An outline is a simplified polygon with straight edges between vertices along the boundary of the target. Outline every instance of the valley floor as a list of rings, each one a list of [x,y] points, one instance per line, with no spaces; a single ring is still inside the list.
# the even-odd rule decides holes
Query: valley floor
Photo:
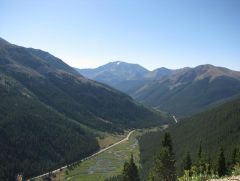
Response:
[[[51,177],[53,181],[64,181],[68,180],[71,181],[79,181],[77,180],[86,181],[103,181],[107,178],[121,173],[124,162],[130,158],[131,153],[132,153],[137,163],[139,163],[139,150],[137,138],[138,135],[141,134],[140,131],[130,131],[124,139],[115,143],[108,147],[104,148],[95,154],[85,159],[83,159],[81,163],[69,168],[65,167],[61,169],[54,173]],[[43,181],[44,179],[43,177],[35,179],[37,181]]]

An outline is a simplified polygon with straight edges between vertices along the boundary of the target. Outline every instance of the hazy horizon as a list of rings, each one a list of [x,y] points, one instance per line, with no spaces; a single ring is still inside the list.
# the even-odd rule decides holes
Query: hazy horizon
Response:
[[[150,70],[161,67],[173,69],[185,67],[193,67],[204,64],[210,64],[236,70],[240,70],[240,26],[239,22],[240,14],[240,1],[236,0],[227,1],[223,0],[214,0],[210,2],[206,0],[195,2],[189,0],[179,1],[175,0],[167,1],[112,1],[108,0],[98,1],[94,0],[90,1],[81,0],[83,1],[70,0],[67,4],[62,1],[49,1],[45,0],[41,1],[35,1],[25,0],[21,1],[13,0],[4,0],[0,2],[0,17],[1,23],[5,25],[0,27],[0,36],[10,42],[17,45],[39,49],[46,51],[61,59],[71,66],[79,68],[94,68],[113,61],[121,61],[131,63],[136,63]]]

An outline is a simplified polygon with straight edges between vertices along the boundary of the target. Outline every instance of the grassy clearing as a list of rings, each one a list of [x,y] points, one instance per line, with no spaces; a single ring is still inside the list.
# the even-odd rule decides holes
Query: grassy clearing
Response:
[[[117,134],[101,133],[102,134],[98,137],[97,138],[98,142],[101,149],[104,148],[105,148],[123,139],[127,136],[128,132],[126,131],[125,130],[124,134]]]

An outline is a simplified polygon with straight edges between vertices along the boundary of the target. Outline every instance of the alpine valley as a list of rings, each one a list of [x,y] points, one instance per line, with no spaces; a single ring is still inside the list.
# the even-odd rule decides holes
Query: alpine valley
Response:
[[[194,68],[187,67],[175,70],[160,68],[150,71],[136,64],[131,64],[119,61],[112,62],[95,69],[77,69],[71,67],[58,58],[46,52],[37,49],[21,47],[0,39],[0,93],[1,97],[0,106],[0,180],[9,181],[15,180],[17,174],[21,173],[26,178],[30,178],[78,161],[100,150],[98,138],[105,134],[121,134],[127,131],[139,129],[132,140],[138,139],[141,165],[140,174],[145,181],[148,177],[149,171],[153,164],[153,155],[162,148],[160,144],[166,131],[172,134],[174,151],[176,155],[176,161],[177,173],[181,176],[183,172],[182,161],[185,154],[191,150],[195,161],[197,148],[200,143],[211,158],[216,159],[215,153],[221,144],[226,150],[226,157],[230,161],[230,155],[235,145],[239,145],[239,105],[240,83],[240,72],[210,65],[201,65]],[[157,129],[163,125],[168,125],[164,133],[163,130],[144,133],[145,128]],[[175,115],[180,122],[172,125],[174,121],[171,116]],[[116,181],[120,176],[111,179]],[[64,178],[71,178],[65,174]]]
[[[71,0],[67,1],[47,0],[1,0],[0,5],[0,176],[0,181],[240,181],[240,0],[202,0],[198,1],[188,0],[184,1],[174,0],[142,0],[138,1],[126,0]]]
[[[0,159],[0,180],[8,181],[15,180],[17,173],[22,173],[26,179],[54,169],[82,158],[98,150],[99,146],[96,138],[100,132],[120,133],[127,129],[149,127],[169,123],[170,119],[159,112],[144,106],[136,102],[130,97],[110,87],[85,78],[76,71],[61,60],[46,52],[31,48],[26,48],[12,44],[0,38],[0,95],[1,99],[0,104],[0,146],[1,150]]]

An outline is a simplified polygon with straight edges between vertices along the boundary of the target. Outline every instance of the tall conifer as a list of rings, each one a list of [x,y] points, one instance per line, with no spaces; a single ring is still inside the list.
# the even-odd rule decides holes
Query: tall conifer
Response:
[[[138,173],[138,169],[135,163],[134,162],[133,156],[132,154],[130,159],[129,162],[125,162],[123,172],[123,181],[140,181],[140,179]]]
[[[169,133],[165,133],[164,138],[162,142],[160,150],[154,160],[154,165],[150,171],[149,176],[149,180],[152,181],[174,181],[176,180],[176,176],[175,161],[173,150],[171,137]]]
[[[225,158],[224,151],[222,147],[220,149],[220,153],[218,159],[218,175],[221,177],[225,175],[226,175],[227,171],[226,163]]]

